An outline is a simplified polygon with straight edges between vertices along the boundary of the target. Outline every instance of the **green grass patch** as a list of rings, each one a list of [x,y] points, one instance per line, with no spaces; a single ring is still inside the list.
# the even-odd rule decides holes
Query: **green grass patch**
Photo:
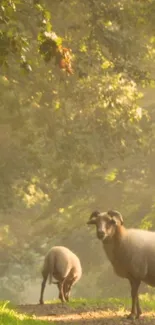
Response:
[[[124,310],[130,308],[130,303],[131,305],[130,299],[108,298],[110,299],[89,299],[82,298],[78,299],[73,299],[68,303],[72,308],[77,309],[75,308],[85,307],[85,309],[94,308],[94,309],[97,308],[105,309],[118,310],[122,309]]]
[[[32,319],[32,317],[29,317],[23,314],[18,313],[14,310],[12,305],[7,301],[8,302],[0,302],[0,325],[49,325],[49,323],[50,322],[38,320]],[[54,323],[50,323],[52,325],[54,325]]]
[[[81,298],[77,299],[71,299],[69,303],[66,304],[72,308],[78,308],[83,307],[90,308],[88,307],[107,308],[113,310],[126,310],[131,308],[131,298],[119,298],[99,299],[90,299]],[[151,295],[146,293],[147,294],[141,295],[139,295],[141,307],[146,311],[155,311],[155,295]],[[51,304],[60,303],[60,301],[58,300],[55,300],[46,302]]]

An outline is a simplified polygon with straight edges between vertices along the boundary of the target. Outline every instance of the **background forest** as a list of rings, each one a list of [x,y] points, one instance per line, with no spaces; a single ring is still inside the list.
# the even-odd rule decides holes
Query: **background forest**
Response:
[[[110,208],[117,209],[123,214],[126,226],[155,229],[155,61],[155,1],[151,0],[67,0],[47,0],[43,2],[38,0],[2,0],[0,4],[0,218],[0,299],[7,299],[17,302],[38,302],[41,277],[40,271],[45,253],[53,245],[65,245],[73,250],[80,257],[83,268],[83,277],[74,290],[74,296],[93,297],[127,296],[126,282],[114,275],[112,268],[104,254],[100,243],[96,238],[95,231],[86,225],[87,220],[94,209],[105,211]],[[62,44],[71,54],[73,73],[70,68],[63,69],[63,63],[54,46],[58,48]],[[57,290],[53,287],[49,288],[46,297],[57,297]]]

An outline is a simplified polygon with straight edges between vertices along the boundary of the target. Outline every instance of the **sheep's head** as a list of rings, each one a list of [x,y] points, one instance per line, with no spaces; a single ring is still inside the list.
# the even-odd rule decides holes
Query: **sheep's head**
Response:
[[[117,211],[113,210],[109,210],[108,212],[104,212],[94,211],[91,215],[88,222],[86,223],[89,225],[93,224],[96,225],[96,230],[98,239],[104,241],[106,238],[111,237],[114,235],[116,227],[122,225],[123,223],[123,218],[121,214]]]

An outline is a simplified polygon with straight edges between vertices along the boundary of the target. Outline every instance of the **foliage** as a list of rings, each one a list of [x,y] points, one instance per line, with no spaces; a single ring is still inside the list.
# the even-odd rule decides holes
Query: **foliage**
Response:
[[[22,295],[27,282],[40,277],[40,268],[43,257],[49,247],[56,244],[63,244],[74,250],[80,257],[84,270],[84,276],[74,294],[80,295],[86,288],[88,283],[85,274],[89,272],[90,285],[88,294],[93,297],[95,288],[98,296],[117,294],[120,282],[114,283],[109,289],[108,280],[114,279],[110,266],[104,259],[103,252],[94,236],[93,230],[89,231],[86,226],[86,221],[94,207],[103,210],[114,207],[121,211],[125,218],[126,224],[150,228],[155,226],[154,211],[155,170],[154,163],[155,153],[154,94],[150,91],[154,84],[154,56],[155,52],[154,31],[154,1],[136,1],[82,0],[56,1],[10,1],[2,0],[0,6],[0,19],[1,23],[0,42],[1,51],[0,60],[1,64],[0,89],[0,146],[1,150],[0,161],[0,206],[1,274],[2,278],[1,285],[2,298],[16,299],[16,286]],[[20,66],[27,70],[32,73],[22,73]],[[72,58],[74,58],[74,75],[71,64]],[[63,74],[60,68],[64,69],[69,73]],[[123,295],[126,291],[125,286],[121,291]],[[56,36],[55,29],[62,39]],[[70,47],[73,52],[71,56]]]
[[[14,62],[14,58],[19,62],[20,60],[20,65],[25,71],[30,72],[32,71],[32,67],[33,61],[31,58],[31,51],[34,46],[32,46],[32,38],[34,43],[38,39],[39,52],[43,55],[45,62],[49,62],[52,57],[56,58],[56,62],[60,67],[60,68],[65,70],[69,73],[73,73],[71,65],[71,50],[63,47],[61,43],[61,38],[58,38],[56,34],[52,31],[51,18],[50,12],[46,10],[45,6],[38,1],[34,0],[29,1],[11,0],[10,1],[2,0],[0,7],[0,22],[1,26],[0,37],[0,47],[1,51],[0,60],[0,67],[8,66],[10,67]],[[37,57],[37,48],[35,45],[35,54]],[[26,28],[27,24],[29,24],[29,29]]]

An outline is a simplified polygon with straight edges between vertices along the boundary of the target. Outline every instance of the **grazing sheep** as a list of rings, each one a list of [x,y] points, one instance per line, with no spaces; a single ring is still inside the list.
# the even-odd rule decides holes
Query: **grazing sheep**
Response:
[[[49,281],[50,285],[52,283],[57,284],[59,291],[59,298],[62,302],[67,301],[69,301],[69,298],[72,286],[81,278],[82,272],[81,264],[79,259],[72,251],[65,247],[61,246],[56,246],[51,248],[45,257],[44,263],[42,271],[43,280],[42,283],[41,288],[40,301],[39,299],[40,304],[43,304],[43,296],[46,283],[48,277],[49,275]],[[52,282],[52,281],[53,276],[57,281],[56,282]]]
[[[104,250],[113,267],[116,274],[121,277],[126,278],[129,280],[131,288],[132,306],[130,315],[128,315],[128,318],[139,318],[142,312],[140,307],[138,295],[138,291],[141,281],[151,286],[155,286],[155,232],[137,229],[128,229],[123,226],[123,219],[120,213],[116,211],[110,211],[101,213],[95,210],[91,215],[89,221],[86,223],[90,225],[92,224],[96,225],[96,230],[98,239],[102,241]]]

